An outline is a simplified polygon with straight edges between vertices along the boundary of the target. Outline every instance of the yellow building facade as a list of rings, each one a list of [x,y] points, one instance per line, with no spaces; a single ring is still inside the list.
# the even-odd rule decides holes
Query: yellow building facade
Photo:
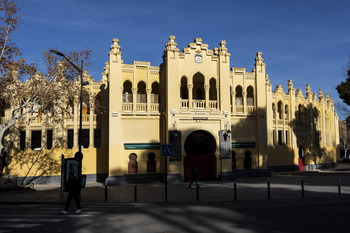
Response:
[[[91,102],[89,113],[82,127],[89,130],[89,148],[83,148],[83,173],[87,174],[89,180],[106,179],[106,184],[115,184],[127,182],[143,182],[161,179],[164,173],[168,173],[168,178],[177,181],[189,180],[192,168],[196,168],[202,180],[227,179],[247,175],[268,175],[270,171],[295,170],[309,170],[326,166],[333,166],[339,157],[338,146],[339,142],[338,119],[332,99],[319,90],[318,94],[311,92],[310,84],[306,86],[305,95],[293,86],[292,80],[288,80],[286,91],[279,84],[274,89],[265,70],[266,66],[260,51],[256,54],[254,67],[250,73],[244,68],[230,67],[230,55],[225,41],[221,41],[217,48],[211,49],[198,37],[180,52],[174,36],[170,36],[163,55],[163,63],[159,66],[153,66],[148,62],[135,61],[131,64],[124,64],[119,39],[114,39],[109,52],[109,60],[105,66],[101,81],[90,81],[91,93],[102,95],[100,99],[107,108],[106,113],[95,116]],[[64,139],[73,134],[69,140],[74,142],[69,149],[64,145],[55,153],[56,159],[62,153],[72,156],[77,148],[78,106],[76,102],[69,120],[65,118],[65,129],[61,131]],[[34,128],[34,122],[26,126],[26,138]],[[13,167],[12,173],[22,174],[17,165]],[[42,130],[44,135],[47,131],[38,124],[38,130]],[[101,141],[97,149],[94,140]],[[60,174],[56,173],[46,175],[55,177]],[[101,137],[96,139],[96,132]],[[161,156],[166,153],[172,156]],[[166,148],[164,144],[172,145]]]

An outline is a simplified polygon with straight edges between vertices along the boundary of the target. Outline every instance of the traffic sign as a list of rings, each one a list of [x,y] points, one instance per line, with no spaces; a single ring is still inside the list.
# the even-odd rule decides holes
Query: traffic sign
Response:
[[[164,156],[172,156],[172,145],[168,144],[162,144],[161,147],[161,155]]]

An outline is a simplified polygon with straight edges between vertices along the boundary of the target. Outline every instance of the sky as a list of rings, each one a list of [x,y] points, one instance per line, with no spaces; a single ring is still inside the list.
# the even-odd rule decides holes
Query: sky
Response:
[[[256,52],[261,51],[266,65],[266,71],[273,86],[281,84],[283,89],[287,91],[287,80],[292,79],[295,88],[305,93],[306,84],[311,84],[311,91],[318,94],[318,90],[322,88],[324,95],[328,92],[335,102],[341,102],[335,87],[346,78],[344,70],[350,56],[350,0],[297,0],[289,1],[271,0],[267,1],[255,0],[244,1],[228,0],[125,0],[15,0],[23,14],[22,23],[13,36],[13,40],[22,52],[22,57],[28,62],[42,63],[42,52],[52,47],[62,52],[79,51],[87,48],[93,51],[89,72],[95,80],[100,80],[113,38],[119,38],[124,63],[131,64],[135,61],[148,61],[154,66],[159,66],[162,62],[163,51],[170,35],[175,35],[177,46],[181,50],[198,37],[212,49],[219,46],[220,41],[225,40],[231,57],[231,67],[246,68],[248,72],[253,69]],[[339,113],[341,119],[346,118]]]

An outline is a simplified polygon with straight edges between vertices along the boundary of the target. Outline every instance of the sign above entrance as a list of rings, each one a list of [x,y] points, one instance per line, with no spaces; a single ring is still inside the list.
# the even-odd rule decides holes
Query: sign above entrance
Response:
[[[133,150],[138,149],[136,150],[143,149],[160,149],[160,143],[125,143],[124,145],[124,149],[127,150]]]
[[[164,156],[172,156],[172,145],[168,144],[162,144],[161,147],[161,155]]]
[[[233,142],[232,144],[232,148],[255,148],[256,144],[255,142]]]
[[[208,117],[193,117],[193,120],[208,120]]]

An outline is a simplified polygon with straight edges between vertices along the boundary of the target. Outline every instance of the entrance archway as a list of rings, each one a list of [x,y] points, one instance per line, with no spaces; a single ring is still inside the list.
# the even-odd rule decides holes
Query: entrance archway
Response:
[[[199,176],[198,179],[201,180],[211,180],[216,178],[216,162],[215,157],[216,143],[215,138],[208,132],[203,130],[199,130],[193,132],[186,138],[184,147],[185,147],[186,156],[184,159],[184,177],[185,181],[191,180],[191,174],[192,168],[196,168]]]

